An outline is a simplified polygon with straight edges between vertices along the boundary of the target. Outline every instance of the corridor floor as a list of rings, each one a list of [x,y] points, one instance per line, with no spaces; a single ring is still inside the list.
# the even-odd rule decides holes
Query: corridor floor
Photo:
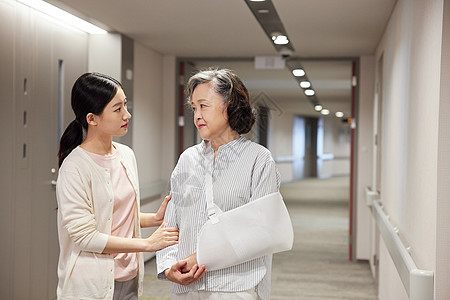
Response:
[[[349,181],[348,177],[337,177],[328,179],[309,179],[283,185],[281,191],[289,211],[294,228],[295,236],[294,246],[291,251],[275,254],[273,261],[272,284],[272,300],[284,300],[297,299],[301,300],[338,299],[355,299],[362,300],[377,299],[376,287],[367,262],[349,262],[348,257],[348,217]],[[140,300],[155,300],[170,299],[170,283],[157,280],[156,273],[155,260],[151,259],[145,266],[144,293]]]

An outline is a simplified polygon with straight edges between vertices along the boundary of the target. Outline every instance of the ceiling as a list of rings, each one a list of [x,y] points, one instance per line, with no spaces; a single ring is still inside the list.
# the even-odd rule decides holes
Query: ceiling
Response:
[[[308,99],[304,94],[288,69],[274,70],[255,69],[253,60],[254,56],[280,56],[244,0],[111,0],[47,0],[49,2],[83,17],[106,25],[110,30],[119,32],[128,36],[159,53],[185,58],[199,68],[214,65],[232,69],[243,79],[253,96],[263,94],[274,100],[281,110],[307,115],[317,115]],[[299,61],[304,67],[315,91],[318,101],[332,112],[343,111],[349,117],[351,96],[351,58],[374,53],[395,4],[396,0],[272,0],[287,33],[290,42],[294,50],[289,58],[291,62]]]

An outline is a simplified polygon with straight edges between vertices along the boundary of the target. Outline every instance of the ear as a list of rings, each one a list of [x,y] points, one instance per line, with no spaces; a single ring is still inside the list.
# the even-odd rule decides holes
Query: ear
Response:
[[[86,116],[86,120],[88,125],[95,126],[97,125],[97,118],[96,118],[97,116],[92,113],[88,113]]]

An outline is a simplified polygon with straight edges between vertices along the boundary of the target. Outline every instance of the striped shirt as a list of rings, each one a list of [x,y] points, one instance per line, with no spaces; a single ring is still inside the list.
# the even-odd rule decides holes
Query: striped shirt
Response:
[[[182,153],[171,177],[171,188],[172,198],[166,210],[165,219],[170,227],[175,226],[179,228],[179,244],[157,251],[157,266],[158,278],[165,279],[164,271],[177,262],[197,251],[197,236],[202,226],[207,220],[207,204],[205,194],[205,175],[210,169],[208,164],[212,164],[213,196],[214,202],[223,212],[233,209],[264,196],[279,190],[280,178],[276,165],[270,153],[266,148],[243,137],[238,138],[219,147],[214,163],[209,157],[210,149],[209,143],[203,142],[188,149]],[[177,294],[200,290],[224,292],[236,292],[243,291],[256,287],[259,297],[263,300],[270,299],[270,282],[272,255],[267,255],[238,265],[215,271],[207,271],[200,280],[188,286],[173,283],[172,292]]]

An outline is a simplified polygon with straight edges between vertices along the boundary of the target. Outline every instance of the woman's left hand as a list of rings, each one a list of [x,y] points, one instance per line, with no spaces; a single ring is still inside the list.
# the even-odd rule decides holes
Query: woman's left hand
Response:
[[[160,224],[158,224],[158,225],[162,224],[167,206],[171,198],[171,194],[170,194],[164,198],[164,200],[161,205],[154,217],[154,221]]]

